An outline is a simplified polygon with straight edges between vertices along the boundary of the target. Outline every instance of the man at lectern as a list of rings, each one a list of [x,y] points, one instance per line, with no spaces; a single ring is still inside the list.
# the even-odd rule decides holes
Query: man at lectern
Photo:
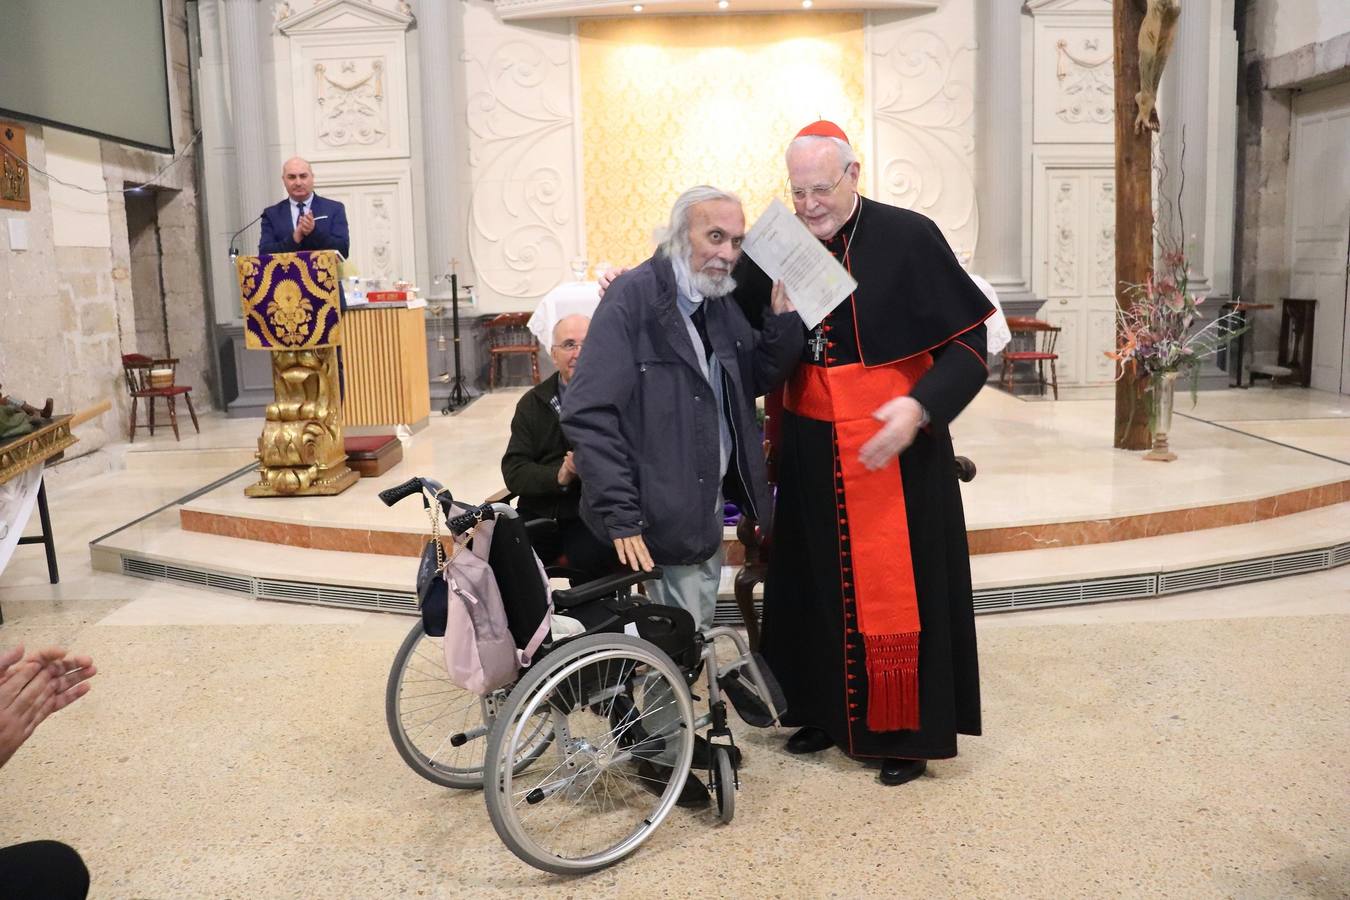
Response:
[[[332,249],[347,257],[349,250],[349,235],[345,207],[341,202],[318,196],[313,192],[314,178],[309,161],[294,156],[283,165],[282,179],[289,198],[266,209],[262,216],[258,254]]]

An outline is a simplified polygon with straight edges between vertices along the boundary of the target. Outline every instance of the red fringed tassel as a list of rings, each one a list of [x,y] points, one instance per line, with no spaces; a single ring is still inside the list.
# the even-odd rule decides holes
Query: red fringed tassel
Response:
[[[865,636],[866,665],[868,678],[867,728],[875,733],[899,730],[919,730],[920,724],[918,682],[918,633]]]

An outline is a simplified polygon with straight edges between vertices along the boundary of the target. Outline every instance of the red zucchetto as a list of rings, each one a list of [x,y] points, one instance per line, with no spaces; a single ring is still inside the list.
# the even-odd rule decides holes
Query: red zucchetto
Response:
[[[803,127],[794,137],[811,136],[817,136],[837,138],[847,144],[849,140],[843,130],[836,124],[827,120],[820,120]]]

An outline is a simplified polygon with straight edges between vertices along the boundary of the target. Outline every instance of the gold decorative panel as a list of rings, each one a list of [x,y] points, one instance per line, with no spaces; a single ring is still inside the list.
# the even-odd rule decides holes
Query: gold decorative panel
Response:
[[[27,152],[24,128],[13,123],[0,122],[0,209],[31,210],[29,170],[27,164]]]
[[[862,158],[869,139],[865,131],[863,15],[859,14],[804,14],[671,17],[585,21],[578,23],[587,250],[591,262],[635,264],[653,253],[655,233],[666,224],[673,200],[686,188],[705,182],[741,195],[749,226],[774,195],[786,200],[785,146],[802,126],[822,117],[840,123]]]

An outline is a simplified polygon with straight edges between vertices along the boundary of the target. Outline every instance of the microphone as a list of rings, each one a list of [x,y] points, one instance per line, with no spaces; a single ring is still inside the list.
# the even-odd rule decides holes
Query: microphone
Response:
[[[261,219],[266,210],[262,211],[255,218],[242,227],[231,236],[229,243],[229,255],[232,261],[239,255],[235,247],[235,240],[246,230]]]

